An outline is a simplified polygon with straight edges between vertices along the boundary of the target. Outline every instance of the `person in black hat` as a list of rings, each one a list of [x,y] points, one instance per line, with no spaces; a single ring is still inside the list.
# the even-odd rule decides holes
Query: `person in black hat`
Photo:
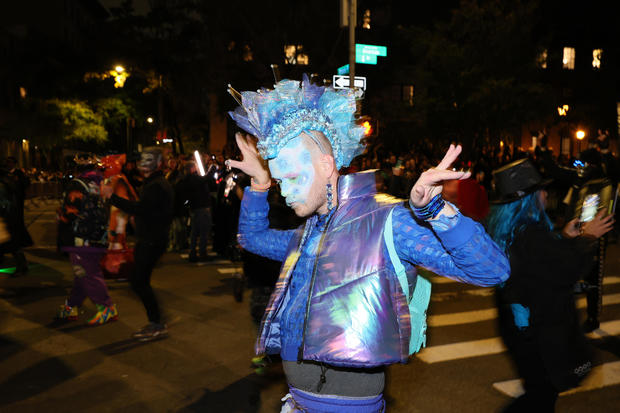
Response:
[[[580,278],[592,265],[592,253],[598,239],[613,227],[613,218],[600,213],[587,223],[581,223],[576,219],[569,221],[561,233],[553,231],[553,226],[545,211],[547,194],[544,187],[552,180],[544,180],[529,159],[521,159],[493,172],[497,195],[488,220],[488,231],[492,238],[506,253],[510,260],[511,276],[505,284],[497,289],[500,332],[519,373],[524,380],[525,393],[506,408],[505,412],[539,411],[552,412],[559,393],[578,385],[592,367],[583,333],[579,325],[574,299],[574,286]]]

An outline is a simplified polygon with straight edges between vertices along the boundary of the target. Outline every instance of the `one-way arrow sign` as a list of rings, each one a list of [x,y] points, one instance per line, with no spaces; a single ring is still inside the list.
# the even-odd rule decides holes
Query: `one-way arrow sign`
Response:
[[[336,89],[344,89],[350,87],[350,77],[343,75],[333,75],[333,87]],[[366,87],[366,77],[357,77],[356,75],[355,79],[354,86],[365,91]]]

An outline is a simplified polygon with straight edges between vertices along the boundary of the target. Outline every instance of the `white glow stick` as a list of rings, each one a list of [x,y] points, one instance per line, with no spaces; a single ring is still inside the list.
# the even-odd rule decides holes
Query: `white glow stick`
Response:
[[[201,158],[200,154],[199,154],[198,150],[195,150],[194,154],[199,171],[201,176],[205,176],[205,172]]]

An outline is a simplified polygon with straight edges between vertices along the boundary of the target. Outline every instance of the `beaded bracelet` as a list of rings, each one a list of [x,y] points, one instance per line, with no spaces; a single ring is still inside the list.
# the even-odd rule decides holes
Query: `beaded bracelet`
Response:
[[[422,207],[416,207],[411,204],[415,216],[421,220],[427,220],[434,219],[445,206],[445,202],[441,196],[441,194],[439,194],[434,197],[431,200],[426,206]]]
[[[271,180],[270,180],[265,184],[259,184],[253,179],[255,178],[251,178],[251,189],[257,191],[267,191],[271,186]]]

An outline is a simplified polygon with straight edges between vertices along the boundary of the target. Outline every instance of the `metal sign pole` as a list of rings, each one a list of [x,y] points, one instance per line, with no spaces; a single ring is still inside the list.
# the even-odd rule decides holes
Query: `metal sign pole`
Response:
[[[350,79],[355,79],[355,65],[356,55],[355,36],[356,22],[357,0],[349,0],[349,73]],[[350,81],[350,88],[355,89],[354,81]]]

